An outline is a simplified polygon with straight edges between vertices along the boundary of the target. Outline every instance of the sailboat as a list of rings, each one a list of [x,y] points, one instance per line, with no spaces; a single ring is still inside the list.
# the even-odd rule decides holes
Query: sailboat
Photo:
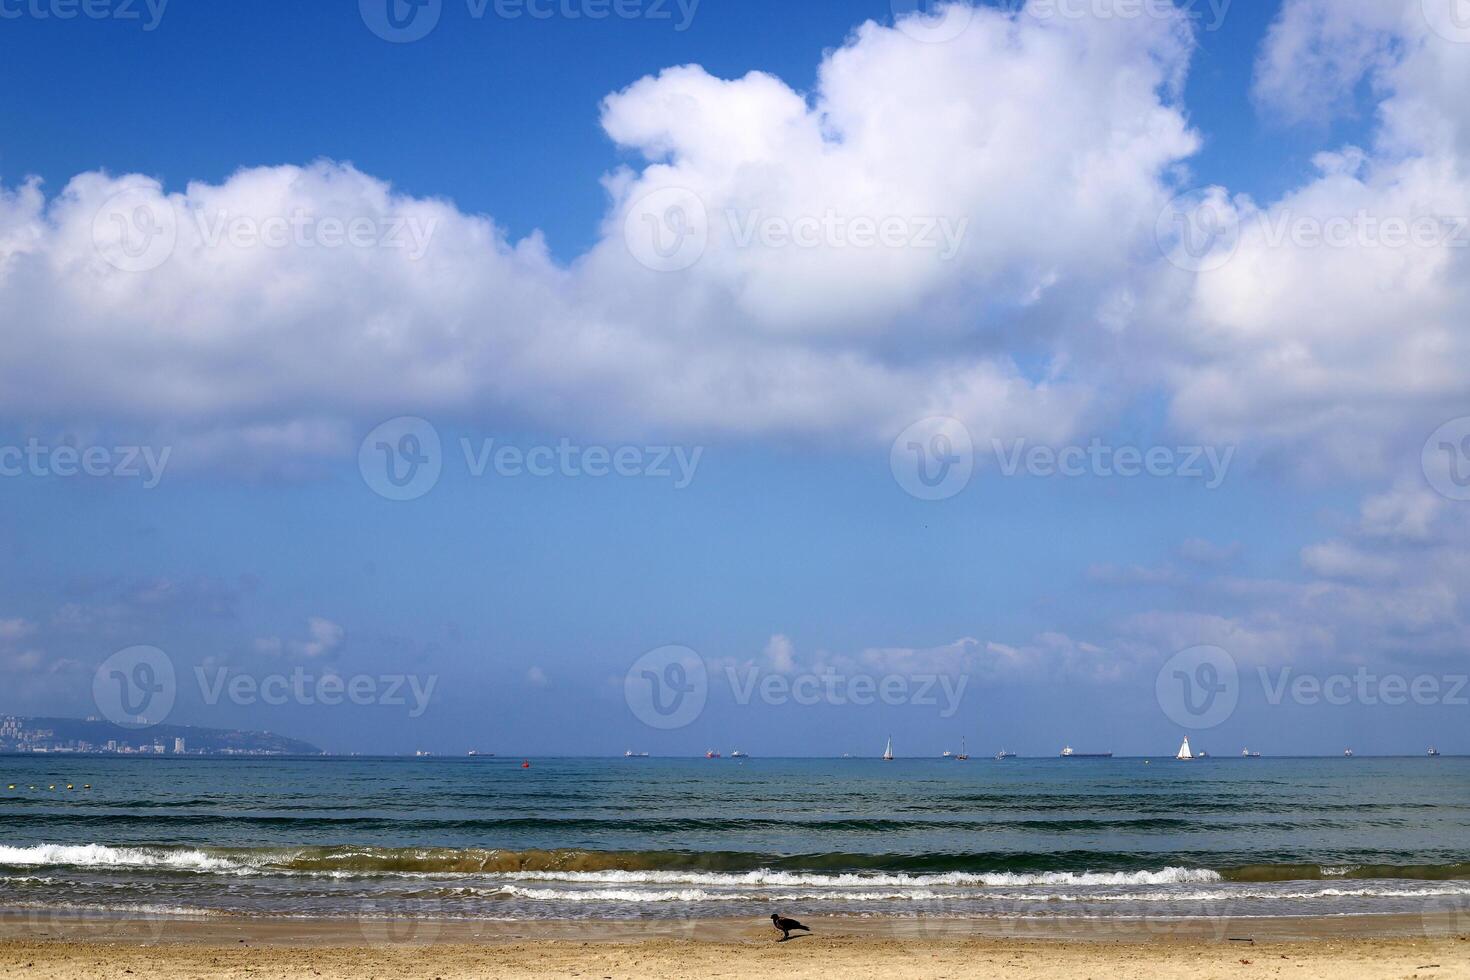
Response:
[[[890,735],[888,739],[882,759],[884,761],[894,761],[894,758],[891,735]]]
[[[1189,761],[1196,758],[1195,754],[1192,752],[1188,737],[1186,736],[1175,758],[1182,761]]]
[[[969,761],[970,757],[967,751],[966,742],[964,737],[962,737],[962,746],[961,753],[955,757],[958,761]]]

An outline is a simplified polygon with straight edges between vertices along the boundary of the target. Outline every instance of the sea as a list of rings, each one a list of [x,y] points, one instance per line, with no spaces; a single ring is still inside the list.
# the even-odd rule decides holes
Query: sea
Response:
[[[536,920],[741,918],[767,915],[913,917],[929,920],[1070,918],[1169,919],[1453,913],[1470,922],[1470,758],[1108,760],[608,759],[125,758],[50,755],[0,757],[0,908],[161,917],[246,913],[298,917]]]

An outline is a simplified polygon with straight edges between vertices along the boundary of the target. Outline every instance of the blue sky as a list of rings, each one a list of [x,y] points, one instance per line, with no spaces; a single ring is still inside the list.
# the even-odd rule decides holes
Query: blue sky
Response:
[[[918,40],[889,3],[701,2],[684,31],[665,19],[477,18],[451,0],[428,38],[400,45],[375,37],[353,5],[174,3],[149,31],[134,20],[38,17],[34,5],[0,23],[0,70],[21,97],[0,104],[0,325],[0,445],[104,447],[112,466],[130,445],[170,452],[161,478],[20,472],[0,478],[0,712],[94,715],[98,664],[139,643],[164,650],[178,673],[171,722],[275,729],[338,750],[545,753],[748,751],[810,755],[876,751],[889,732],[914,755],[957,746],[1052,754],[1065,743],[1137,754],[1170,749],[1186,729],[1213,751],[1470,751],[1458,697],[1270,704],[1262,677],[1371,673],[1454,683],[1468,665],[1464,503],[1420,452],[1435,429],[1470,414],[1463,378],[1465,254],[1452,239],[1422,249],[1261,241],[1271,218],[1470,214],[1464,109],[1432,80],[1470,69],[1470,50],[1411,12],[1301,2],[1228,5],[1222,18],[1098,18],[1099,0],[1072,17],[950,7],[955,38]],[[946,266],[916,247],[874,263],[840,241],[797,254],[714,239],[692,269],[651,270],[624,236],[645,194],[672,186],[711,213],[808,217],[836,209],[964,220],[964,251]],[[424,262],[373,249],[180,247],[155,268],[122,268],[94,236],[123,190],[192,214],[264,220],[292,211],[434,224]],[[959,707],[735,702],[727,678],[752,666],[763,675],[966,679]],[[205,703],[199,675],[286,675],[434,679],[421,714],[393,704]],[[666,448],[699,456],[689,476],[473,475],[461,445],[634,447],[650,469]],[[1230,454],[1217,482],[1205,476],[1006,475],[997,446],[1088,447],[1160,449],[1171,467],[1207,451]],[[624,690],[630,664],[669,643],[696,650],[711,677],[707,706],[687,726],[649,726]],[[385,500],[358,451],[379,422],[422,416],[441,441],[442,476],[416,500]],[[1234,255],[1203,270],[1156,239],[1161,210],[1177,191],[1211,187],[1227,220],[1250,230]],[[1171,655],[1201,647],[1224,650],[1237,669],[1238,709],[1198,730],[1155,685]],[[957,421],[973,445],[974,478],[945,500],[916,497],[900,431],[938,416]]]

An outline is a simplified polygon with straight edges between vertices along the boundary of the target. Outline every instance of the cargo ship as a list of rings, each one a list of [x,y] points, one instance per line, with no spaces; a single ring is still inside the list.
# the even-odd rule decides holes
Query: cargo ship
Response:
[[[1101,753],[1083,753],[1077,752],[1069,745],[1064,748],[1060,754],[1060,758],[1073,759],[1109,759],[1113,757],[1113,752]]]

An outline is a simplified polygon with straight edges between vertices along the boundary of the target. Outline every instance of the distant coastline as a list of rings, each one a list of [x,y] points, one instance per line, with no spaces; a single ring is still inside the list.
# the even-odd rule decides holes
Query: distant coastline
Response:
[[[269,732],[162,724],[141,728],[130,728],[97,718],[0,716],[0,754],[41,755],[115,755],[152,757],[165,756],[317,756],[325,754],[320,748],[309,742]]]

